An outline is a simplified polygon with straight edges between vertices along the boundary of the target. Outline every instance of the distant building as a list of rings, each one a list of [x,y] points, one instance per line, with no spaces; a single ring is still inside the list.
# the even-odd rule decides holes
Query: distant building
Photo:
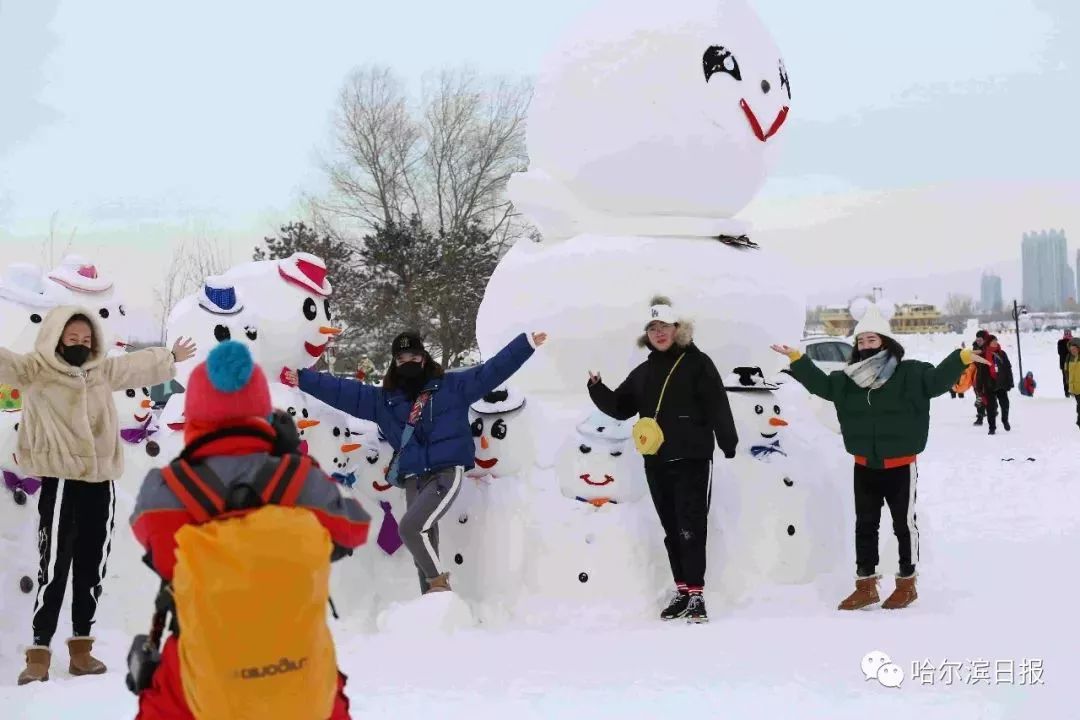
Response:
[[[1064,230],[1051,230],[1038,232],[1024,233],[1022,243],[1023,302],[1031,311],[1057,311],[1063,309],[1068,292],[1063,292],[1066,288],[1067,252],[1067,242]]]
[[[1072,268],[1066,265],[1063,280],[1063,288],[1062,293],[1064,297],[1063,308],[1070,300],[1076,302],[1078,297],[1075,293],[1076,277]]]
[[[1075,286],[1076,293],[1074,297],[1077,303],[1080,303],[1080,249],[1078,249],[1076,256],[1076,270],[1075,274],[1076,278],[1076,288]]]
[[[981,281],[980,304],[980,310],[985,313],[994,313],[1001,312],[1003,308],[1002,289],[1002,282],[999,276],[992,274],[983,274]]]

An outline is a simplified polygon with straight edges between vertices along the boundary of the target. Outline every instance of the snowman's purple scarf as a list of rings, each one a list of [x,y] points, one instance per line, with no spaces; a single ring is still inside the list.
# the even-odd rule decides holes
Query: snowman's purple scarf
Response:
[[[18,490],[22,490],[29,495],[36,494],[42,483],[41,479],[36,477],[23,477],[7,470],[2,470],[5,485],[9,491],[14,492]]]
[[[119,430],[121,439],[128,443],[137,444],[147,439],[155,433],[156,429],[150,429],[152,418],[148,418],[142,426],[138,428],[128,428]]]

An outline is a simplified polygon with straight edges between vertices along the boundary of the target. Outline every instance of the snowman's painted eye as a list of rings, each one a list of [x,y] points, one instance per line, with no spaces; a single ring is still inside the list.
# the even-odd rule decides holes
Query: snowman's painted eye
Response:
[[[121,316],[126,316],[126,310],[124,306],[119,304],[118,309],[118,310]]]
[[[295,416],[296,414],[296,409],[293,407],[288,407],[287,409],[287,413],[291,416]]]
[[[305,408],[301,410],[302,417],[306,419],[309,417],[309,411]]]
[[[478,418],[471,425],[471,432],[473,437],[479,437],[483,434],[484,428],[484,424],[482,419]],[[382,439],[380,437],[380,442]]]
[[[42,316],[35,313],[30,316],[31,323],[36,324],[40,324],[42,321]]]
[[[332,318],[329,300],[324,300],[324,310],[326,318],[328,321]]]
[[[764,412],[764,408],[760,405],[756,405],[755,408],[755,413],[759,415],[763,414]]]
[[[99,316],[103,319],[108,319],[110,315],[108,308],[99,308]]]
[[[609,454],[613,457],[621,457],[624,453],[620,450],[615,450]]]
[[[133,389],[128,389],[125,391],[125,395],[129,398],[134,398],[136,395],[136,391]]]
[[[791,89],[788,75],[782,59],[779,62],[779,72],[781,88],[782,88],[786,91],[788,99],[791,100]]]
[[[140,389],[145,397],[150,397],[150,392],[149,388],[144,387]]]
[[[778,405],[774,405],[773,408],[774,414],[779,415],[781,411]]]
[[[311,297],[304,300],[303,309],[303,313],[306,319],[313,322],[317,316],[317,306],[315,302]]]
[[[709,82],[712,76],[718,73],[724,73],[728,74],[738,81],[742,80],[739,64],[733,54],[722,46],[715,45],[708,47],[703,56],[703,66],[706,82]]]
[[[579,446],[579,450],[582,454],[586,454],[590,453],[592,449],[591,447],[584,444],[583,444]]]
[[[373,465],[378,462],[379,458],[378,454],[367,456],[366,459],[368,463]]]
[[[219,342],[225,342],[231,339],[231,331],[224,325],[219,324],[214,327],[214,337]]]
[[[339,437],[341,436],[341,432],[340,428],[336,427],[334,427],[332,431],[332,433],[335,437]]]
[[[492,430],[492,436],[497,439],[505,439],[507,432],[507,425],[501,418],[494,423]]]
[[[249,340],[253,341],[257,341],[257,329],[247,325],[244,329],[246,335]]]

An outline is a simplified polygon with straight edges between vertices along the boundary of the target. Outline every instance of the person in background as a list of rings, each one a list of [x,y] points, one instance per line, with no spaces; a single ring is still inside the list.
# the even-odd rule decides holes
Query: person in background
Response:
[[[677,315],[667,298],[655,297],[643,324],[644,332],[637,343],[651,352],[614,391],[604,384],[598,374],[590,373],[587,389],[595,406],[606,415],[623,421],[639,414],[643,418],[654,417],[664,435],[658,453],[644,456],[646,476],[652,499],[665,534],[664,541],[676,588],[672,601],[660,614],[662,620],[681,618],[694,624],[708,621],[703,595],[706,566],[706,540],[712,480],[714,448],[718,446],[728,460],[735,456],[738,438],[724,384],[711,358],[693,343],[693,323]]]
[[[916,598],[916,566],[919,555],[919,536],[915,506],[918,454],[924,450],[928,437],[931,399],[947,392],[970,362],[987,362],[966,349],[957,349],[938,365],[903,359],[904,349],[891,335],[890,324],[873,304],[853,330],[856,340],[849,366],[827,375],[797,349],[781,344],[771,348],[791,359],[790,374],[810,392],[835,404],[845,447],[854,457],[854,481],[856,568],[856,590],[839,604],[838,610],[857,610],[879,602],[877,575],[880,515],[883,502],[889,505],[898,544],[900,572],[896,578],[894,591],[881,606],[887,609],[907,608]]]
[[[1036,388],[1036,383],[1033,377],[1033,373],[1029,370],[1025,375],[1020,385],[1019,389],[1022,396],[1032,397]]]
[[[973,425],[978,426],[983,426],[986,410],[983,399],[976,389],[974,405],[976,410],[976,418]],[[985,339],[989,333],[985,329],[980,329],[976,334],[972,347],[972,352],[979,355],[984,347]],[[975,380],[974,374],[971,378],[973,385]]]
[[[1070,393],[1075,399],[1077,408],[1077,424],[1080,428],[1080,338],[1071,338],[1068,349],[1069,355],[1065,367],[1068,379],[1068,389]]]
[[[0,347],[0,382],[15,385],[23,394],[23,409],[17,437],[17,460],[24,473],[43,478],[39,503],[39,573],[32,621],[33,643],[26,651],[26,666],[18,678],[18,685],[48,680],[51,662],[50,644],[56,630],[70,571],[72,588],[71,616],[73,636],[68,641],[70,675],[104,674],[107,666],[91,654],[95,640],[91,635],[111,548],[115,499],[114,481],[123,474],[124,459],[113,392],[121,389],[156,385],[175,377],[175,364],[194,357],[196,347],[180,337],[172,349],[157,347],[108,358],[104,330],[93,311],[65,305],[50,311],[41,322],[33,352],[22,356]]]
[[[989,435],[996,435],[996,420],[1000,409],[1002,427],[1007,431],[1011,430],[1009,419],[1010,402],[1007,394],[1015,384],[1010,360],[994,335],[987,335],[982,354],[989,364],[980,366],[976,375],[975,384],[976,391],[982,398],[986,409]]]
[[[1065,329],[1062,338],[1057,341],[1057,349],[1059,361],[1059,368],[1062,372],[1062,376],[1065,395],[1067,399],[1071,394],[1075,396],[1075,392],[1071,391],[1069,378],[1066,366],[1070,356],[1070,351],[1069,346],[1073,338],[1072,333],[1070,329]]]

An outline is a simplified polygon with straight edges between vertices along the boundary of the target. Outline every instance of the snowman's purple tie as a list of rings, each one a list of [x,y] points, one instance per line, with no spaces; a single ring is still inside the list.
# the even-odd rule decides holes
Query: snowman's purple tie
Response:
[[[19,490],[24,491],[27,495],[31,495],[35,494],[43,482],[38,478],[34,477],[23,477],[4,469],[2,472],[5,486],[12,492]]]
[[[386,501],[380,501],[380,506],[384,513],[382,525],[377,540],[377,545],[389,555],[392,555],[404,544],[399,535],[398,524],[392,513],[392,507],[390,503]]]

